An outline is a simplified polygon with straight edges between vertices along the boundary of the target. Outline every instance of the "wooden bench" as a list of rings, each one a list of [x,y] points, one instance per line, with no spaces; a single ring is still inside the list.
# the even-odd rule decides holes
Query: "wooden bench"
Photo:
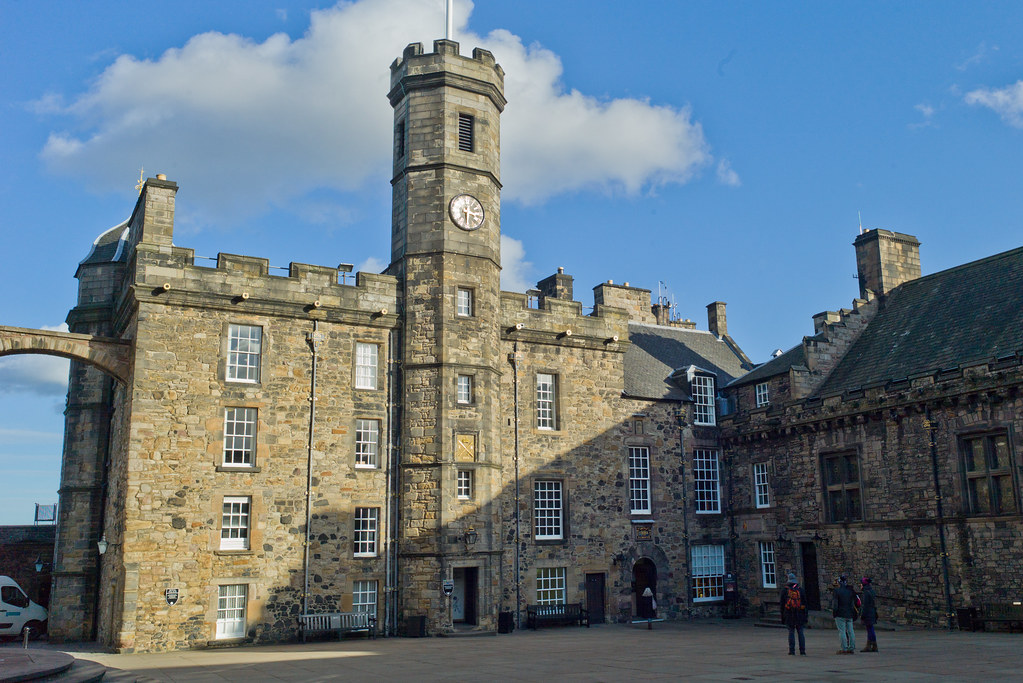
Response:
[[[579,603],[571,603],[567,604],[527,605],[527,627],[535,630],[542,625],[571,625],[576,623],[589,627],[588,611]]]
[[[1010,632],[1017,626],[1023,631],[1023,604],[1017,603],[984,603],[973,617],[974,631],[978,624],[983,631],[985,622],[998,623],[1008,623]]]
[[[337,613],[313,614],[299,615],[299,627],[304,643],[310,634],[327,633],[337,633],[339,641],[347,633],[365,632],[373,639],[376,635],[376,617],[368,613],[360,612],[341,612]]]

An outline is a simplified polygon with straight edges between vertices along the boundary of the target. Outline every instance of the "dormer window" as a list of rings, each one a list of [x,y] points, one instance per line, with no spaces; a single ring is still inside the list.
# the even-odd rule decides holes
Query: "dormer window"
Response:
[[[716,409],[715,402],[716,392],[714,375],[694,373],[690,381],[691,393],[694,403],[694,425],[716,425]]]

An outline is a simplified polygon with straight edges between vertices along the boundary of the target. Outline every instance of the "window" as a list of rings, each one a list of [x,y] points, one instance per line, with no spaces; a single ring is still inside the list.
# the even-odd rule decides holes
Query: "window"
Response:
[[[249,546],[250,516],[250,497],[224,497],[222,507],[221,541],[220,548],[224,550],[247,550]]]
[[[375,580],[358,580],[353,582],[353,600],[352,611],[357,613],[361,612],[370,614],[375,616],[377,613],[377,592],[378,582]]]
[[[769,488],[768,467],[768,463],[765,462],[753,463],[754,496],[755,500],[755,506],[758,508],[765,508],[771,506]]]
[[[471,500],[473,492],[473,470],[459,470],[457,473],[457,498],[460,500]]]
[[[695,487],[695,501],[697,513],[720,513],[720,502],[718,456],[717,451],[696,449],[693,455],[693,472]]]
[[[259,382],[261,342],[261,327],[230,324],[229,329],[229,350],[226,380],[231,381],[253,383]]]
[[[538,568],[536,576],[537,586],[537,603],[542,605],[547,604],[564,604],[566,600],[566,567],[557,567],[555,568]]]
[[[694,375],[691,382],[691,391],[694,402],[694,424],[699,425],[715,425],[715,380],[713,376],[703,375]]]
[[[473,290],[466,288],[459,287],[456,291],[456,314],[460,317],[470,317],[474,315],[474,303]]]
[[[399,121],[395,128],[395,142],[396,158],[401,160],[405,155],[405,121]]]
[[[458,150],[469,152],[474,152],[474,117],[468,114],[460,113],[458,120]]]
[[[30,604],[30,600],[18,587],[10,585],[0,586],[0,598],[4,602],[13,607],[22,608],[28,608]]]
[[[469,375],[457,375],[456,382],[456,402],[459,404],[468,404],[472,403],[473,395],[473,377]]]
[[[355,389],[368,389],[375,390],[377,386],[378,348],[376,344],[358,342],[356,345],[356,368]]]
[[[534,486],[534,523],[536,540],[554,540],[563,538],[562,519],[562,481],[535,481]]]
[[[552,430],[556,428],[555,412],[556,390],[556,378],[553,374],[538,373],[536,377],[536,409],[537,429]]]
[[[823,468],[828,522],[835,523],[862,520],[858,459],[854,452],[827,456],[823,457]]]
[[[218,587],[218,594],[216,632],[216,639],[241,638],[245,636],[247,587],[244,583],[237,585],[223,585]]]
[[[756,384],[755,389],[755,397],[756,407],[768,406],[770,402],[769,395],[769,387],[767,382]]]
[[[724,545],[698,545],[692,547],[692,572],[693,578],[692,597],[694,602],[703,602],[723,599],[724,595]]]
[[[355,511],[354,532],[354,557],[375,557],[377,553],[377,543],[379,508],[357,507]]]
[[[967,514],[983,515],[988,514],[993,515],[1013,513],[1017,510],[1013,486],[1008,435],[1003,433],[974,436],[961,439],[960,444],[966,490],[964,500]]]
[[[650,460],[648,447],[629,447],[628,451],[629,463],[629,482],[630,512],[634,514],[642,513],[646,514],[651,512]]]
[[[253,408],[225,408],[223,464],[226,467],[249,467],[253,466],[253,460],[257,415],[257,410]]]
[[[777,588],[777,577],[774,542],[759,542],[762,583],[763,588]]]
[[[378,468],[379,421],[368,419],[357,419],[355,434],[355,468]]]

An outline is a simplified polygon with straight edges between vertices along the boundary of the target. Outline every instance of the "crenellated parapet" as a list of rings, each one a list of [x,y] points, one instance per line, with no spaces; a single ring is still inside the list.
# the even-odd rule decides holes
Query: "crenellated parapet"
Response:
[[[815,335],[804,337],[802,342],[806,361],[805,366],[793,367],[790,371],[790,376],[793,398],[801,398],[810,395],[819,388],[866,327],[878,309],[878,299],[872,298],[871,300],[859,299],[854,300],[852,309],[842,309],[838,311],[827,311],[813,315]]]
[[[622,352],[628,347],[628,312],[621,308],[598,304],[591,315],[583,315],[581,302],[549,298],[544,299],[540,308],[529,308],[527,295],[509,292],[501,292],[501,336],[503,340]]]

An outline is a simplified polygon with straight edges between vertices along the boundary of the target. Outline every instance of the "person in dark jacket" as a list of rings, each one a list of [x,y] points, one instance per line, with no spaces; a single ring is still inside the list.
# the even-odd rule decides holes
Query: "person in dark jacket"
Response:
[[[853,627],[860,601],[854,590],[848,586],[846,576],[842,575],[838,580],[838,584],[833,593],[832,604],[832,611],[839,634],[840,640],[840,648],[835,654],[855,654],[855,635]]]
[[[798,584],[794,573],[789,571],[786,586],[781,592],[779,602],[779,609],[782,621],[788,627],[788,637],[789,655],[795,655],[795,636],[798,631],[798,639],[800,655],[806,655],[804,632],[804,627],[808,620],[806,595],[802,587]]]
[[[860,652],[878,652],[876,637],[874,626],[877,622],[878,618],[876,603],[876,598],[870,577],[864,577],[861,579],[862,591],[861,595],[862,603],[862,609],[860,619],[866,628],[868,641],[866,647]]]

